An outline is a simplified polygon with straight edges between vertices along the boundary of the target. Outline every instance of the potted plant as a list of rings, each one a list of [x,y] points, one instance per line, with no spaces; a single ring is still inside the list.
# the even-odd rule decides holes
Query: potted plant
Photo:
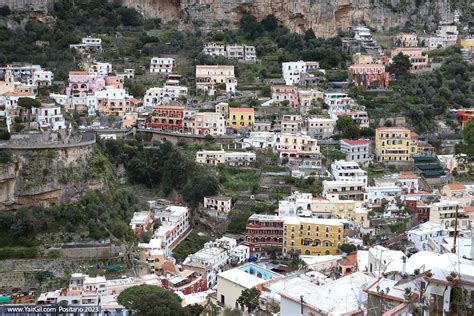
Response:
[[[405,300],[410,300],[411,295],[412,291],[411,293],[411,289],[412,288],[408,287],[404,289],[404,296]]]
[[[453,271],[447,276],[446,277],[447,281],[451,282],[455,280],[457,278],[458,274],[454,271]]]

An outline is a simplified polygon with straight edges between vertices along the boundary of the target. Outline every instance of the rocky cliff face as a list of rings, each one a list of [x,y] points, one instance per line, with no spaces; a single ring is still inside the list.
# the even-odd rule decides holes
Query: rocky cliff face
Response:
[[[0,166],[0,210],[12,210],[24,207],[31,207],[39,205],[48,206],[58,203],[74,201],[81,197],[89,190],[105,191],[107,187],[102,178],[89,176],[88,171],[89,162],[94,153],[93,146],[75,148],[38,150],[18,150],[12,151],[12,158],[10,163]]]
[[[429,1],[421,0],[124,0],[125,5],[135,8],[148,17],[158,17],[165,21],[169,21],[180,18],[205,21],[228,20],[236,27],[241,16],[245,14],[251,14],[261,19],[270,14],[274,14],[284,26],[295,32],[301,32],[308,29],[313,29],[317,37],[330,37],[335,35],[340,31],[347,31],[352,25],[366,25],[381,31],[396,27],[404,26],[407,21],[433,26],[440,21],[453,21],[454,13],[448,5],[448,0],[433,0]]]

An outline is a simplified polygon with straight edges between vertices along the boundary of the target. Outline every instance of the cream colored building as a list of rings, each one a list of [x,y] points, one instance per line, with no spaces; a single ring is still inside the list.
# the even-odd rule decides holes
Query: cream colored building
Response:
[[[416,33],[401,33],[396,36],[395,35],[394,42],[395,46],[402,47],[417,47],[418,45],[418,37]]]
[[[323,100],[324,96],[323,92],[315,89],[311,89],[305,90],[298,89],[299,107],[300,114],[301,113],[305,115],[308,114],[311,109],[313,106],[314,102],[318,101],[319,100]]]
[[[220,113],[210,112],[201,112],[195,114],[194,121],[194,134],[198,134],[209,135],[215,136],[224,135],[226,131],[226,120],[224,115]]]
[[[456,208],[458,213],[458,221],[457,219],[458,230],[470,229],[470,221],[467,214],[466,215],[463,208],[457,200],[442,200],[439,202],[433,203],[431,207],[430,212],[429,222],[436,224],[440,224],[447,229],[454,230],[456,223]]]
[[[234,69],[234,65],[196,65],[196,89],[198,93],[208,93],[209,95],[213,95],[217,89],[217,85],[225,85],[225,89],[227,93],[236,93],[237,80],[235,76]]]
[[[301,116],[299,115],[283,115],[281,123],[281,131],[284,133],[298,133],[301,129],[303,125],[303,120]]]
[[[305,158],[319,158],[320,154],[320,148],[317,143],[317,140],[310,137],[311,136],[306,135],[290,134],[285,133],[277,136],[275,142],[277,149],[280,153],[280,158],[298,159]]]
[[[248,152],[227,152],[223,150],[203,150],[196,153],[196,162],[202,164],[213,165],[226,164],[232,166],[250,166],[252,162],[256,162],[256,154]]]
[[[332,119],[325,117],[312,117],[307,119],[307,130],[309,135],[314,138],[319,140],[328,138],[334,135],[334,122]]]

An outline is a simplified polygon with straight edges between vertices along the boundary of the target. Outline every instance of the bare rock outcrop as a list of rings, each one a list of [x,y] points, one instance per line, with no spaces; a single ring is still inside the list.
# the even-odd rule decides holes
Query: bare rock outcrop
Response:
[[[240,18],[245,14],[251,14],[261,19],[270,14],[274,14],[284,26],[295,32],[301,32],[308,29],[312,29],[318,37],[329,37],[334,36],[340,31],[346,31],[353,25],[366,25],[380,31],[385,31],[395,27],[402,27],[409,21],[413,23],[420,23],[428,27],[435,27],[439,21],[454,21],[454,12],[450,7],[447,0],[426,1],[406,0],[125,0],[123,4],[135,8],[147,17],[158,17],[165,21],[180,19],[195,21],[211,22],[221,20],[226,20],[236,27]]]
[[[75,201],[83,196],[87,191],[92,190],[107,191],[107,186],[103,178],[88,176],[88,166],[94,153],[94,146],[83,146],[85,147],[39,150],[12,150],[12,160],[8,163],[0,166],[0,211],[13,210],[23,207],[31,207],[41,205],[46,207],[58,203]]]

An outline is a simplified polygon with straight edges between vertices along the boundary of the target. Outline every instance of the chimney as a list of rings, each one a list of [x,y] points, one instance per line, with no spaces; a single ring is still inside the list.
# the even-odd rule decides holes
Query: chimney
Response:
[[[402,261],[403,261],[402,270],[402,274],[405,275],[406,273],[406,258],[407,260],[406,256],[403,256]]]

